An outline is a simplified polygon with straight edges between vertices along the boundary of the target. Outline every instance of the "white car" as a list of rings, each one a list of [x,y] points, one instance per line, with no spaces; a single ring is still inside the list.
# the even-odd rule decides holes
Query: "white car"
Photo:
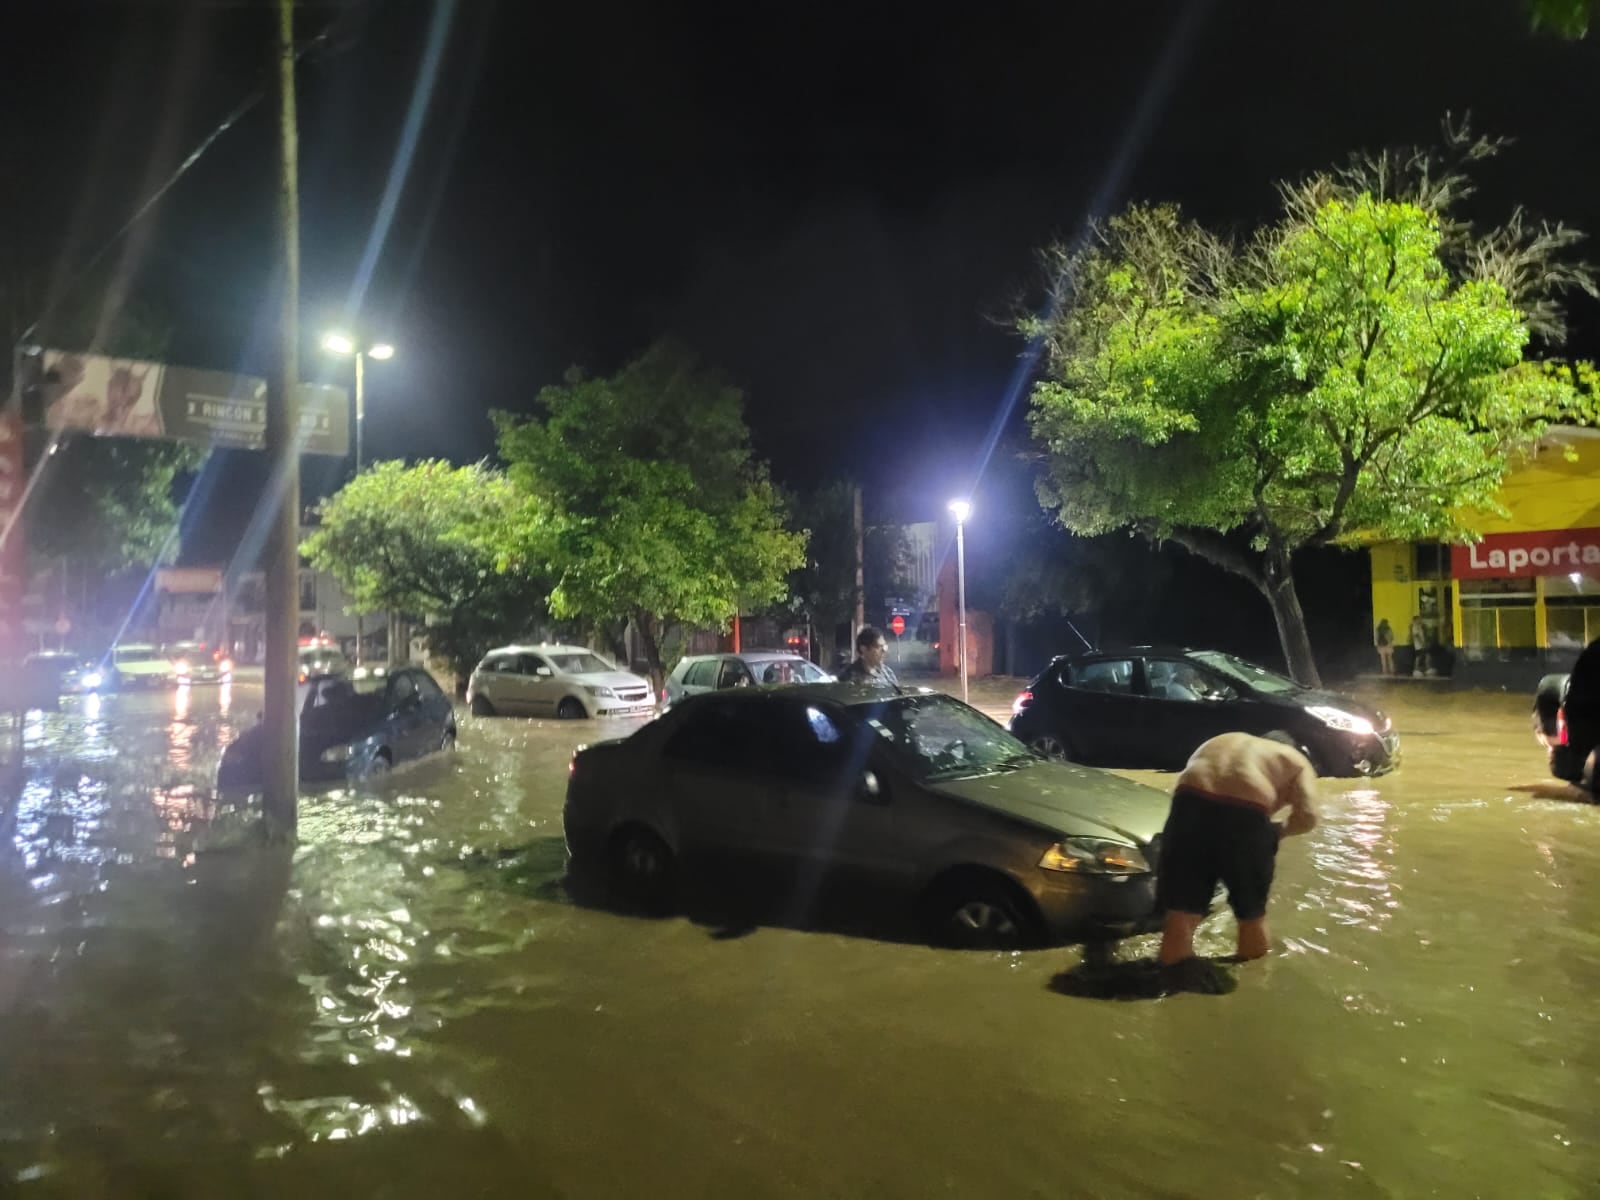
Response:
[[[621,670],[590,649],[581,646],[542,644],[507,646],[488,652],[472,673],[466,695],[475,716],[504,715],[552,716],[562,719],[653,714],[654,707],[649,680]]]

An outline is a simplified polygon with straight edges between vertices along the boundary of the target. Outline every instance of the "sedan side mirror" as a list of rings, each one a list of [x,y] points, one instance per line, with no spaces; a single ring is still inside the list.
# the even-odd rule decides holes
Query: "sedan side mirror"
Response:
[[[535,674],[540,677],[551,677],[553,673],[551,669],[545,666],[541,666],[536,669]]]
[[[1220,688],[1207,691],[1203,695],[1204,700],[1210,702],[1221,702],[1235,699],[1236,695],[1231,688]]]

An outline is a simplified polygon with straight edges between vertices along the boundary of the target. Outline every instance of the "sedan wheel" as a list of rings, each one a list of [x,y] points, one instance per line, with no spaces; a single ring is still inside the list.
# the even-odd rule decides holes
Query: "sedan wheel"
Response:
[[[388,775],[392,767],[392,763],[386,751],[380,751],[372,760],[366,769],[363,777],[369,780],[380,780]]]
[[[613,838],[609,862],[609,881],[615,894],[630,905],[652,911],[664,911],[669,907],[674,890],[675,862],[673,852],[657,834],[643,826],[631,826],[620,831]]]
[[[440,743],[440,750],[447,753],[452,752],[456,749],[457,743],[457,731],[453,726],[445,730]]]
[[[1054,761],[1066,762],[1071,760],[1070,750],[1064,740],[1053,734],[1046,733],[1035,736],[1029,743],[1030,747],[1045,757]]]
[[[563,720],[575,720],[584,718],[587,714],[583,704],[575,698],[567,697],[560,702],[557,709],[557,718]]]
[[[471,711],[474,716],[486,717],[494,715],[495,710],[487,698],[480,693],[474,695],[471,705]]]
[[[929,932],[937,943],[959,949],[1018,949],[1033,945],[1038,941],[1037,924],[1024,899],[1002,881],[976,874],[953,880],[940,888],[929,909]]]

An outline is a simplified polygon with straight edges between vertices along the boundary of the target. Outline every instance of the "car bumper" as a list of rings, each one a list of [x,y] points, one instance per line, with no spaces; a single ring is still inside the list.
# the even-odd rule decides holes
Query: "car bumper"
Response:
[[[1339,774],[1343,776],[1377,777],[1397,769],[1401,763],[1401,749],[1399,736],[1394,730],[1380,735],[1375,734],[1344,745],[1345,759]]]
[[[657,709],[655,703],[648,699],[638,702],[607,698],[591,698],[589,702],[593,715],[601,717],[640,717],[653,715]]]
[[[1038,908],[1048,936],[1055,940],[1093,940],[1129,936],[1159,928],[1162,917],[1156,906],[1155,872],[1116,876],[1075,875],[1067,872],[1041,872],[1030,891]]]

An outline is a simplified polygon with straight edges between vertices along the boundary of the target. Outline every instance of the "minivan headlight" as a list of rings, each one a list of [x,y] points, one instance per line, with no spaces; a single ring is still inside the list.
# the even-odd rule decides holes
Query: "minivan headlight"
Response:
[[[1150,870],[1149,863],[1137,846],[1117,841],[1089,838],[1068,838],[1048,848],[1037,864],[1044,870],[1120,875],[1145,873]]]
[[[1372,721],[1331,706],[1311,705],[1304,710],[1330,727],[1339,731],[1364,735],[1372,735],[1375,731]]]

